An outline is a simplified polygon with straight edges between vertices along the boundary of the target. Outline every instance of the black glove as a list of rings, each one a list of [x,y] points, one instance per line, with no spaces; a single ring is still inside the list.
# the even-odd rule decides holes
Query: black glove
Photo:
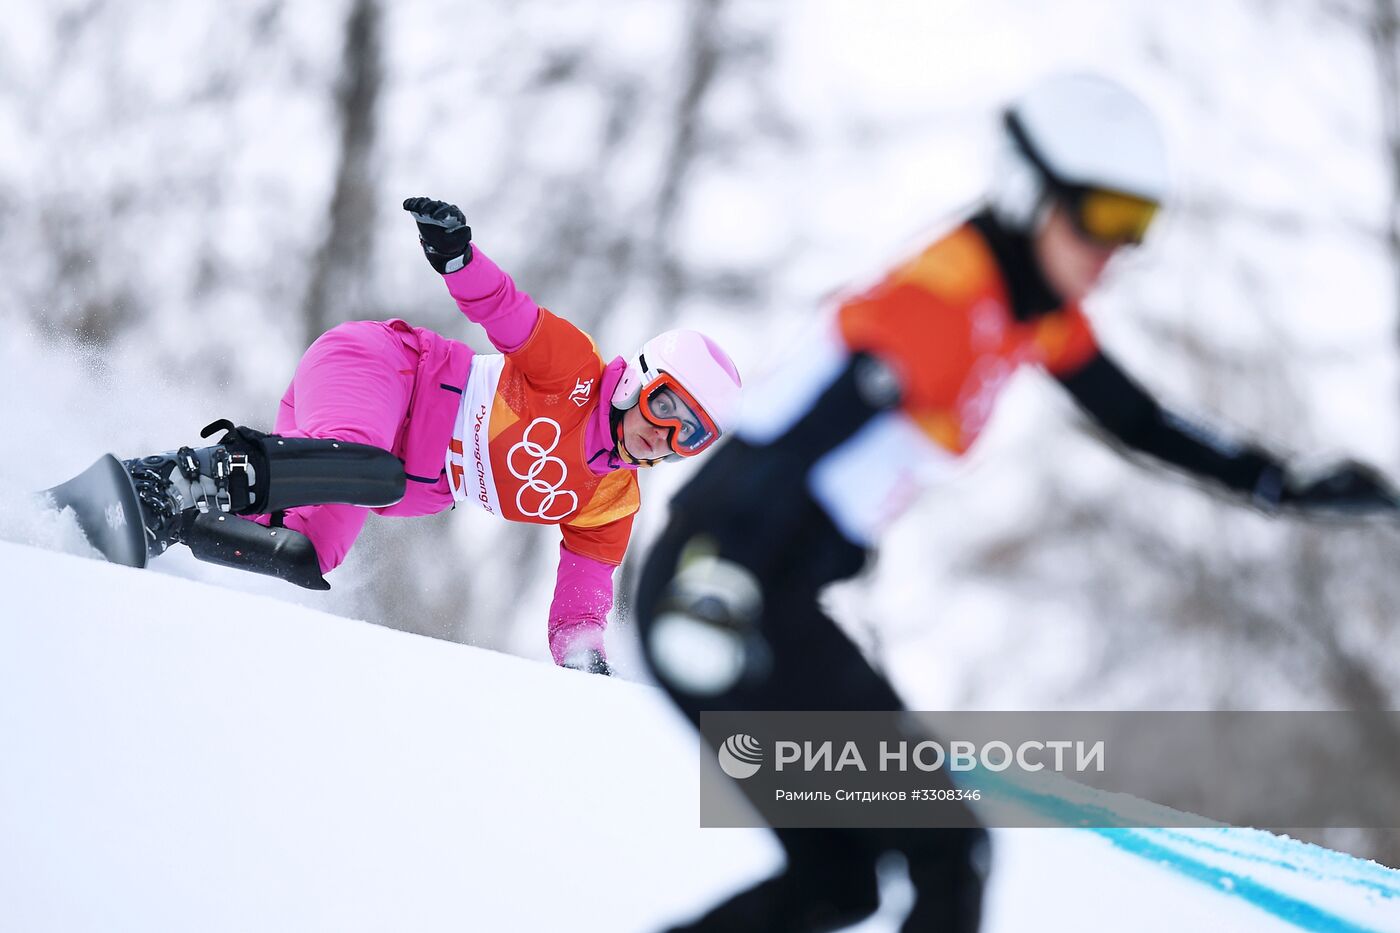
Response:
[[[613,676],[615,672],[601,652],[595,648],[589,648],[579,652],[572,652],[564,658],[562,663],[563,667],[588,673],[598,674],[606,676]]]
[[[1372,467],[1353,461],[1343,461],[1319,475],[1311,477],[1287,477],[1279,497],[1279,505],[1308,512],[1353,515],[1400,509],[1400,498],[1394,488]]]
[[[772,666],[772,651],[759,626],[763,603],[762,585],[750,570],[737,563],[711,555],[684,558],[682,567],[663,592],[647,642],[647,650],[658,678],[673,689],[692,696],[715,696],[728,692],[742,682],[756,683],[766,677]]]
[[[428,260],[436,271],[445,274],[459,270],[471,261],[471,231],[462,212],[456,205],[424,197],[414,197],[403,201],[403,208],[411,213],[418,226],[420,243]]]

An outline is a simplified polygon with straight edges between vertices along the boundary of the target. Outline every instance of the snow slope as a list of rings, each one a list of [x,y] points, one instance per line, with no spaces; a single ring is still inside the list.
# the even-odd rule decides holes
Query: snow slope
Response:
[[[657,691],[345,619],[268,598],[0,541],[0,931],[326,930],[643,931],[690,912],[779,864],[778,852],[761,831],[697,829],[698,742]],[[1400,873],[1261,832],[998,831],[986,930],[1400,930]],[[886,879],[886,909],[861,930],[894,930],[909,893],[893,870]]]

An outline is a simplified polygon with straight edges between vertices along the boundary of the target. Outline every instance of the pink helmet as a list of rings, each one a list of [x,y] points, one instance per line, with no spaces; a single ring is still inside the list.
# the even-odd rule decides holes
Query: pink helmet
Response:
[[[679,456],[692,456],[699,453],[736,425],[739,412],[741,380],[733,361],[714,341],[699,332],[688,330],[669,330],[646,342],[637,356],[631,359],[612,396],[612,407],[624,411],[641,403],[643,414],[653,423],[674,428],[671,435],[672,450]]]

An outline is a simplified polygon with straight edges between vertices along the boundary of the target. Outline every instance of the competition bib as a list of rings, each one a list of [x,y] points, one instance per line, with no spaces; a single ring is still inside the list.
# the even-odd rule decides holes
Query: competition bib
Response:
[[[471,367],[446,459],[446,467],[453,496],[458,501],[473,501],[492,515],[501,516],[490,459],[489,445],[491,416],[498,384],[505,360],[501,354],[477,354],[472,359]]]

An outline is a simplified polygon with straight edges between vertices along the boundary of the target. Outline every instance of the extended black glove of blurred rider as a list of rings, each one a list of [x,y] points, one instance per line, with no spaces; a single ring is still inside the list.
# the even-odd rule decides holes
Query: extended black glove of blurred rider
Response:
[[[1280,492],[1279,505],[1314,513],[1331,513],[1339,515],[1354,515],[1400,508],[1400,499],[1395,491],[1375,469],[1354,461],[1343,461],[1319,476],[1312,478],[1289,478]]]
[[[425,197],[413,197],[405,200],[401,206],[413,216],[418,228],[420,243],[429,262],[440,274],[455,272],[471,262],[471,228],[466,224],[464,214],[456,205]]]

